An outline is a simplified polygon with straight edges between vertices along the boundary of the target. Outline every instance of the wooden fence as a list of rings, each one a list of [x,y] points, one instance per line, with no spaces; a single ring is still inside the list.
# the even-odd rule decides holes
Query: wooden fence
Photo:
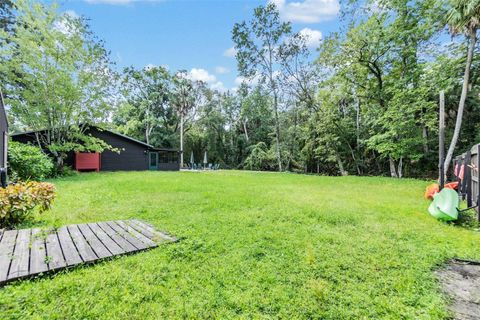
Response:
[[[480,144],[475,145],[468,151],[463,154],[456,157],[453,162],[456,174],[459,174],[463,165],[463,179],[459,179],[459,184],[458,191],[463,201],[466,200],[468,208],[474,208],[477,213],[477,218],[480,222],[480,182],[479,174],[480,162]]]

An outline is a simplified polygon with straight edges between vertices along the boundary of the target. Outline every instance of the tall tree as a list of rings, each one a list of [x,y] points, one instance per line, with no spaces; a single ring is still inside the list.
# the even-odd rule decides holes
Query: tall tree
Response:
[[[459,136],[462,124],[464,109],[469,87],[470,72],[472,64],[477,37],[477,32],[480,25],[480,0],[451,0],[451,6],[452,6],[447,15],[447,22],[453,35],[461,33],[465,35],[468,41],[468,45],[465,69],[464,73],[462,90],[457,112],[457,115],[454,132],[444,163],[444,174],[447,174]]]
[[[13,2],[10,0],[2,0],[0,3],[0,28],[8,33],[12,32],[15,20],[15,17],[13,13]]]
[[[63,168],[63,161],[68,151],[90,149],[98,151],[108,147],[105,143],[86,134],[85,131],[89,123],[96,123],[105,121],[109,118],[113,99],[111,84],[115,82],[114,74],[111,70],[108,54],[103,45],[90,31],[84,19],[67,14],[59,14],[56,5],[47,6],[30,0],[17,0],[15,4],[17,15],[17,22],[14,33],[8,34],[2,31],[2,42],[0,46],[0,54],[6,61],[0,65],[0,70],[6,77],[7,102],[11,107],[10,112],[21,124],[22,128],[37,131],[37,141],[55,156],[58,170]]]
[[[253,20],[248,23],[244,21],[234,25],[232,38],[238,51],[236,55],[239,71],[242,76],[249,78],[259,78],[261,83],[265,83],[272,97],[275,126],[276,153],[279,172],[283,170],[282,161],[280,131],[279,108],[279,83],[278,78],[280,70],[279,62],[278,49],[284,40],[291,35],[291,24],[287,22],[281,22],[279,12],[273,2],[269,4],[255,8]]]
[[[115,121],[122,126],[121,130],[127,134],[135,134],[137,130],[142,131],[142,139],[148,144],[152,143],[151,135],[157,130],[163,129],[168,130],[171,125],[173,113],[173,109],[170,102],[170,98],[173,86],[171,76],[166,68],[159,66],[146,68],[138,70],[132,67],[124,69],[123,92],[127,103],[122,106],[124,117],[116,117]]]
[[[180,164],[182,168],[184,164],[184,136],[188,122],[194,119],[197,109],[203,102],[203,95],[205,88],[205,83],[198,81],[192,81],[189,77],[187,71],[180,71],[175,74],[173,80],[174,86],[172,94],[172,101],[180,118],[180,124],[179,128],[180,138]]]

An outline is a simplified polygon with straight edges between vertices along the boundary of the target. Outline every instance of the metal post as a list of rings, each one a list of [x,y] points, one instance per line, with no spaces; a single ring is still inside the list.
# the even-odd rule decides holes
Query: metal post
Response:
[[[7,184],[7,173],[6,168],[0,168],[0,187],[5,188],[6,188]]]
[[[439,122],[439,178],[440,190],[442,190],[445,182],[444,163],[445,152],[444,148],[445,130],[445,98],[443,89],[440,93],[440,99]]]

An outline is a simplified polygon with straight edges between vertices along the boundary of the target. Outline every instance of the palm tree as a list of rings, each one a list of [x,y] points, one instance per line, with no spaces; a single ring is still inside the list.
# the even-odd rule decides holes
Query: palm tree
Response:
[[[480,26],[480,0],[452,0],[451,3],[452,7],[449,11],[446,16],[450,31],[454,35],[462,33],[467,37],[468,41],[467,59],[464,73],[463,84],[461,95],[458,108],[454,133],[444,163],[444,174],[446,175],[457,143],[461,127],[465,103],[468,91],[469,78],[473,57],[475,47],[477,39],[477,31]]]

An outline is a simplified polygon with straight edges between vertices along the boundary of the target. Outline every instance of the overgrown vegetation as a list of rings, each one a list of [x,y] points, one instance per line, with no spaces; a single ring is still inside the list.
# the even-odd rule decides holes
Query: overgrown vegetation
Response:
[[[442,295],[433,271],[450,258],[459,257],[480,260],[480,233],[437,221],[427,213],[428,202],[421,197],[428,181],[365,177],[324,177],[290,174],[231,171],[210,172],[142,172],[87,174],[54,180],[59,198],[48,215],[38,216],[37,226],[49,226],[133,218],[142,219],[180,238],[179,242],[141,253],[61,272],[57,275],[13,283],[0,290],[0,312],[2,319],[63,318],[154,319],[206,319],[270,318],[297,319],[448,319],[447,298]]]
[[[12,141],[9,143],[8,162],[10,179],[14,181],[21,180],[42,180],[52,176],[54,172],[54,165],[50,157],[47,156],[39,147]]]
[[[2,77],[2,89],[6,94],[6,102],[10,107],[11,124],[13,128],[37,131],[36,142],[47,150],[54,157],[57,170],[61,171],[68,152],[88,148],[92,145],[103,150],[110,147],[102,141],[85,134],[88,123],[104,122],[112,112],[111,102],[114,90],[112,84],[115,80],[115,74],[112,70],[107,51],[101,42],[90,31],[86,19],[66,13],[59,14],[57,4],[45,5],[39,2],[27,0],[14,1],[15,17],[15,24],[10,33],[5,29],[0,30],[0,73]]]
[[[50,209],[55,197],[55,189],[52,183],[30,181],[28,182],[20,182],[10,185],[5,188],[0,188],[0,228],[12,228],[25,221],[32,218],[35,212],[42,213]]]
[[[116,73],[104,44],[93,35],[85,18],[61,13],[56,5],[51,6],[30,0],[3,3],[0,12],[3,23],[0,75],[4,81],[13,130],[46,129],[38,138],[55,156],[57,167],[61,167],[66,152],[79,148],[78,142],[88,149],[89,139],[83,132],[87,123],[104,125],[157,146],[179,148],[187,158],[193,152],[195,161],[199,162],[207,150],[209,162],[221,163],[224,168],[301,171],[338,175],[389,175],[393,177],[434,177],[437,173],[437,105],[439,90],[446,91],[446,142],[451,141],[447,159],[453,154],[461,153],[477,142],[480,134],[477,124],[480,118],[478,49],[476,45],[479,5],[477,0],[424,1],[362,0],[341,2],[342,27],[337,32],[326,35],[319,45],[311,47],[305,34],[294,32],[290,23],[281,20],[273,1],[254,9],[249,19],[232,23],[232,38],[236,48],[240,84],[232,91],[209,87],[184,70],[173,71],[161,66],[129,67]],[[276,163],[270,163],[272,153]]]

